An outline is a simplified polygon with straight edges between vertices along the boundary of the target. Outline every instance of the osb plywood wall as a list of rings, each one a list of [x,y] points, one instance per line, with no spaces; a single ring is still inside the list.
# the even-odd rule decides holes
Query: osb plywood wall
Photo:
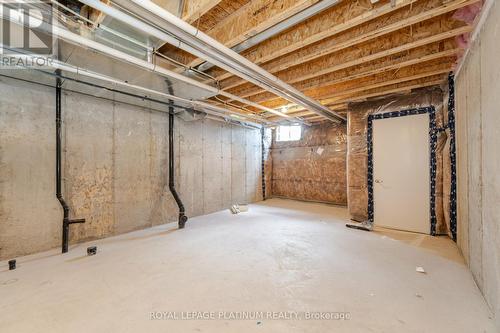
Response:
[[[392,96],[384,99],[353,104],[349,105],[347,134],[348,138],[347,158],[348,184],[347,190],[349,211],[353,219],[363,221],[368,219],[367,161],[367,122],[369,114],[397,111],[434,105],[436,109],[436,124],[438,128],[443,128],[447,114],[447,109],[442,90],[438,88],[420,90],[407,95]],[[437,157],[436,198],[437,232],[443,234],[448,232],[449,218],[444,213],[449,201],[449,192],[450,184],[449,177],[443,177],[443,170],[449,170],[448,146],[449,136],[446,131],[438,132],[438,144],[436,152]],[[448,165],[443,169],[443,163]]]
[[[342,205],[347,205],[346,176],[346,151],[347,145],[346,126],[329,123],[313,126],[303,126],[302,140],[287,142],[277,142],[274,132],[270,157],[272,161],[271,194],[276,197],[283,197],[304,200],[324,202]]]

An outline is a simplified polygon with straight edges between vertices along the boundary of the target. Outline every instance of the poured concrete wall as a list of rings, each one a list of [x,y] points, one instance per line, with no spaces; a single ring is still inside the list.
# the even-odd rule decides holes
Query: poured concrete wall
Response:
[[[347,144],[345,124],[333,124],[328,122],[320,125],[310,126],[303,126],[303,132],[301,140],[288,142],[277,142],[274,136],[271,150],[272,172],[272,196],[283,197],[303,200],[324,202],[342,205],[347,205],[346,162],[346,152]]]
[[[63,151],[64,194],[71,208],[71,218],[86,218],[87,224],[71,226],[71,242],[105,237],[176,220],[178,213],[177,207],[168,189],[168,114],[149,109],[147,103],[140,107],[72,92],[63,91]],[[61,238],[62,210],[55,196],[55,88],[1,77],[0,85],[0,260],[44,250],[60,246]],[[260,131],[207,119],[187,122],[176,117],[175,137],[176,183],[188,216],[202,215],[227,208],[233,203],[246,203],[261,200],[261,138]]]
[[[500,138],[500,85],[500,48],[499,44],[500,28],[500,3],[494,3],[488,19],[456,79],[457,158],[458,224],[457,236],[459,245],[478,285],[495,315],[496,324],[500,328],[500,152],[499,148]]]

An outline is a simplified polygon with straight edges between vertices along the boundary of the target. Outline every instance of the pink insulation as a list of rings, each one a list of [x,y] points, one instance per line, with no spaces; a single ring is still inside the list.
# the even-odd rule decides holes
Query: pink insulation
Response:
[[[464,7],[460,9],[459,9],[454,13],[453,18],[457,20],[462,21],[468,24],[472,24],[481,10],[483,5],[483,1],[479,1],[475,3]]]
[[[479,1],[475,3],[459,9],[454,13],[453,18],[457,20],[462,21],[470,25],[472,25],[481,11],[484,1]],[[468,33],[457,36],[457,43],[460,48],[465,49],[469,47],[471,34]]]

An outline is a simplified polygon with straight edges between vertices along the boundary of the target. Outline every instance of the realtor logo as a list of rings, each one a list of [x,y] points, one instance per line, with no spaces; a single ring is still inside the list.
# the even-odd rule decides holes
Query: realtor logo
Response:
[[[49,1],[36,0],[26,1],[10,1],[0,0],[0,12],[1,16],[0,33],[0,54],[4,55],[29,55],[48,56],[52,54],[54,50],[54,43],[52,31],[52,7]]]

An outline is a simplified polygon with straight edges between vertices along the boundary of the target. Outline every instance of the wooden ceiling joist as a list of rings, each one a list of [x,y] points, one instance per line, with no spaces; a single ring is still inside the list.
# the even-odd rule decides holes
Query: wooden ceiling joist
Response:
[[[316,116],[316,114],[310,111],[306,111],[308,110],[294,113],[286,113],[294,117],[306,117],[312,115]],[[270,117],[265,118],[271,121],[279,121],[283,119],[278,116],[274,116],[274,115]],[[339,111],[346,111],[347,109],[347,105],[346,107],[337,109],[337,113]],[[323,119],[325,118],[323,117],[322,117]]]
[[[304,117],[304,119],[308,121],[312,121],[322,119],[324,120],[325,118],[321,116],[315,115],[308,117]]]
[[[305,94],[312,98],[318,99],[322,99],[348,95],[369,89],[373,89],[389,85],[413,80],[444,73],[451,71],[456,59],[453,57],[442,61],[440,60],[428,63],[421,64],[418,66],[412,66],[396,70],[389,73],[384,73],[357,80],[350,81],[345,83],[328,86],[310,91]],[[285,99],[277,98],[260,104],[270,108],[279,108],[288,103]]]
[[[356,94],[352,94],[342,97],[334,97],[320,100],[323,105],[344,105],[348,102],[356,102],[378,97],[394,94],[408,93],[413,90],[423,88],[435,86],[442,84],[447,79],[447,74],[443,75],[441,74],[419,79],[399,83],[377,88],[365,90]],[[269,120],[280,120],[273,116],[269,116]]]
[[[264,0],[253,0],[241,7],[216,25],[211,29],[204,32],[221,43],[230,48],[247,39],[294,15],[319,1],[320,0],[276,0],[272,1]],[[180,61],[191,67],[197,66],[205,61],[201,59],[198,59],[193,56],[185,54],[185,58]]]
[[[276,73],[299,65],[326,58],[327,56],[336,57],[340,54],[348,52],[356,46],[356,50],[360,50],[364,49],[363,45],[376,44],[380,41],[381,46],[390,44],[391,40],[394,45],[393,52],[397,52],[396,47],[398,43],[407,45],[406,49],[418,46],[418,43],[423,44],[428,43],[433,41],[432,36],[437,35],[435,40],[447,38],[446,32],[451,30],[450,35],[469,32],[471,28],[455,20],[451,17],[454,13],[442,13],[444,9],[440,7],[429,10],[425,10],[419,7],[415,7],[410,10],[413,15],[401,21],[396,21],[404,26],[400,29],[393,31],[394,24],[388,30],[386,25],[381,28],[389,33],[378,37],[380,31],[376,30],[377,22],[370,22],[371,29],[364,34],[353,36],[353,31],[337,36],[333,40],[337,42],[330,48],[326,44],[330,44],[332,41],[324,41],[310,48],[301,49],[296,55],[291,54],[281,58],[276,59],[263,65],[263,68],[272,73]],[[223,89],[229,89],[237,86],[245,82],[236,77],[231,77],[230,79],[222,81],[221,85]],[[420,18],[431,16],[431,18],[419,23],[408,25],[408,22],[416,22],[416,17]],[[368,48],[365,53],[369,52],[375,53]],[[464,31],[455,30],[463,27]],[[434,16],[437,12],[442,14],[438,16]],[[451,7],[447,6],[446,11]],[[381,26],[380,21],[377,26]],[[374,31],[379,33],[375,35]],[[373,38],[374,35],[379,38]]]
[[[183,9],[182,16],[183,20],[191,24],[199,19],[209,11],[216,6],[222,2],[222,0],[185,0],[183,5]]]
[[[437,59],[454,56],[462,51],[450,40],[441,42],[434,43],[424,47],[418,48],[395,54],[379,59],[341,70],[301,82],[295,85],[301,89],[306,89],[319,88],[324,86],[356,79],[408,66],[415,65]]]
[[[348,30],[342,30],[335,26],[325,29],[325,22],[322,26],[317,28],[318,32],[306,25],[304,29],[299,26],[286,34],[282,34],[264,42],[244,53],[247,58],[257,63],[270,62],[262,66],[269,71],[282,70],[332,53],[367,41],[418,23],[453,11],[476,2],[479,0],[423,0],[410,4],[405,2],[406,6],[391,8],[387,15],[376,19],[364,17],[352,17],[352,24],[358,23]],[[219,69],[213,69],[209,72],[219,80],[228,79],[231,75]],[[339,9],[338,5],[330,10]],[[297,31],[302,28],[303,32]],[[226,86],[233,86],[234,83]]]
[[[321,103],[325,105],[334,104],[345,102],[352,102],[363,101],[372,98],[400,93],[407,93],[413,90],[428,87],[436,86],[442,84],[446,80],[448,73],[444,74],[446,75],[441,74],[414,80],[403,82],[369,90],[363,91],[359,93],[341,97],[332,97],[321,100]]]
[[[395,55],[393,58],[376,61],[333,73],[335,75],[328,75],[319,77],[311,82],[310,80],[294,86],[306,93],[306,95],[311,94],[318,89],[354,80],[356,80],[390,71],[398,70],[399,68],[417,65],[421,63],[427,63],[434,60],[443,60],[455,56],[461,49],[451,47],[442,51],[432,52],[430,51],[436,48],[439,48],[439,44],[432,48],[428,48],[427,50],[417,49],[416,52],[411,52],[401,55]],[[254,95],[248,99],[258,103],[275,98],[274,95],[263,92],[258,95]],[[424,54],[425,50],[428,52]]]
[[[306,63],[275,74],[279,78],[289,83],[303,82],[308,80],[316,84],[318,80],[310,80],[322,76],[327,76],[331,73],[354,66],[362,66],[375,60],[388,58],[394,56],[401,59],[405,54],[415,54],[415,57],[431,54],[441,51],[437,42],[444,40],[448,41],[446,45],[442,50],[455,48],[454,37],[458,36],[471,31],[472,27],[465,25],[449,30],[443,25],[439,24],[436,26],[445,31],[440,31],[429,29],[423,35],[408,35],[404,31],[378,40],[363,44],[356,48],[351,48],[334,54],[330,56],[319,58],[312,62]],[[248,83],[238,87],[238,89],[230,89],[229,92],[243,97],[247,97],[262,92],[262,89]],[[296,85],[297,89],[301,89],[312,85],[305,83]]]
[[[187,22],[201,31],[206,33],[217,26],[227,18],[251,1],[252,0],[221,0],[217,1],[207,0],[185,0],[188,2],[184,4],[184,18],[186,21],[187,16],[191,16],[190,22]],[[187,66],[189,61],[193,61],[196,57],[170,44],[164,44],[158,51],[162,53],[170,58]],[[180,73],[184,71],[184,68],[178,69],[175,71]]]
[[[481,0],[386,0],[374,1],[368,0],[346,1],[340,0],[337,4],[282,32],[242,52],[243,56],[310,97],[335,110],[346,110],[345,104],[355,100],[391,93],[401,93],[417,88],[441,83],[445,76],[454,66],[462,51],[461,44],[457,44],[457,37],[468,33],[473,29],[470,25],[457,19],[454,13],[459,9],[476,3]],[[227,46],[231,47],[317,3],[320,0],[235,0],[244,3],[228,12],[224,19],[209,27],[205,32]],[[290,107],[290,102],[215,66],[205,72],[218,79],[222,90],[266,107],[286,112],[291,116],[320,121],[325,118],[297,106]],[[236,101],[214,97],[210,99],[211,103],[227,106],[245,113],[261,114],[261,111]],[[176,56],[182,58],[190,66],[196,66],[204,61],[178,51]],[[204,15],[230,0],[221,0]],[[277,119],[275,115],[264,113],[268,119]]]
[[[423,25],[419,28],[410,29],[406,28],[375,40],[369,41],[351,48],[345,49],[327,56],[318,58],[312,61],[303,63],[279,72],[273,72],[276,76],[289,83],[293,83],[302,81],[343,69],[411,50],[421,47],[425,47],[429,44],[448,39],[470,32],[473,27],[463,24],[457,24],[450,26],[442,23],[451,23],[449,19],[442,20]],[[239,95],[251,96],[249,86],[258,91],[254,86],[244,81],[239,81],[239,83],[245,83],[237,88],[227,89],[222,81],[223,89]]]
[[[305,109],[302,107],[296,105],[290,104],[288,105],[286,105],[285,108],[286,108],[285,113],[290,114],[294,114],[305,111],[310,111]],[[329,106],[329,109],[332,111],[337,111],[342,110],[347,108],[347,104],[337,104],[339,105]],[[272,114],[268,116],[273,116]]]
[[[301,117],[307,115],[316,115],[315,113],[309,110],[302,108],[294,106],[287,106],[281,111],[291,116],[296,117]],[[342,103],[335,105],[327,107],[332,111],[335,112],[341,112],[346,110],[347,108],[347,103]],[[279,120],[280,118],[281,117],[271,114],[265,116],[267,119],[272,120]]]
[[[447,70],[444,74],[438,74],[407,81],[403,81],[361,91],[357,93],[352,92],[342,96],[328,97],[318,100],[324,105],[329,107],[333,105],[344,105],[347,103],[362,101],[372,98],[393,94],[408,93],[415,89],[430,87],[441,85],[446,81],[448,74]]]
[[[314,90],[310,93],[314,98],[323,99],[328,97],[343,96],[347,94],[355,93],[369,89],[373,89],[384,86],[418,79],[440,74],[449,73],[452,69],[453,65],[456,61],[456,57],[451,57],[444,60],[433,61],[416,66],[412,66],[395,70],[391,72],[380,75],[374,75],[357,83],[356,81],[349,82],[349,84],[338,89],[339,85],[333,85]],[[360,82],[362,86],[359,86]]]
[[[271,38],[252,48],[244,52],[243,55],[256,64],[260,64],[284,55],[344,31],[410,4],[417,0],[398,0],[395,7],[391,6],[390,1],[384,0],[374,4],[369,0],[360,0],[358,1],[344,1],[328,10],[298,25],[295,29],[291,29]],[[221,80],[231,75],[219,69],[213,69],[210,74]]]

